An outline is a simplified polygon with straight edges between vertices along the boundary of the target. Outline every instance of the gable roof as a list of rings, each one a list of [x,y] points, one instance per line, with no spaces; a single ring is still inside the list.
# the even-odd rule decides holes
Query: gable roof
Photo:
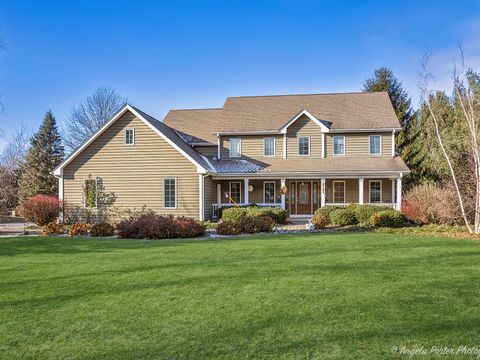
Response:
[[[387,92],[375,92],[369,93],[355,92],[349,93],[315,94],[255,96],[227,97],[223,108],[211,109],[171,110],[165,118],[163,122],[182,133],[189,143],[209,142],[212,146],[216,144],[216,133],[248,133],[265,132],[280,133],[301,115],[306,115],[322,127],[322,131],[327,131],[384,130],[400,129],[400,125]]]
[[[128,104],[126,104],[106,123],[99,129],[79,147],[73,152],[56,168],[51,172],[56,176],[61,176],[64,167],[68,165],[73,160],[116,121],[129,110],[132,113],[166,141],[192,163],[197,166],[197,171],[200,173],[205,173],[212,170],[207,159],[197,152],[180,137],[175,130],[164,124],[151,116]]]

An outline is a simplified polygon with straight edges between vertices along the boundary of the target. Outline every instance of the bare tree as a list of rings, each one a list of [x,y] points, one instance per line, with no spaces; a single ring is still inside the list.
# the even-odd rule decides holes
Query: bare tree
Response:
[[[118,111],[120,107],[126,103],[126,99],[122,98],[118,91],[110,87],[100,87],[84,100],[72,109],[70,113],[67,117],[64,133],[64,144],[71,152],[77,148],[112,117]]]
[[[18,204],[19,197],[18,194],[18,185],[25,156],[28,150],[30,135],[25,126],[22,125],[13,135],[4,147],[0,153],[0,212],[5,212],[15,208]]]
[[[470,151],[466,156],[453,156],[458,154],[449,153],[444,136],[440,128],[440,122],[435,111],[432,101],[431,90],[429,90],[429,84],[432,78],[431,74],[428,70],[428,65],[430,54],[426,53],[422,58],[421,62],[422,70],[419,85],[422,99],[426,104],[429,112],[433,120],[436,136],[443,155],[446,161],[457,196],[463,219],[467,228],[470,233],[480,234],[480,152],[478,140],[479,136],[480,84],[480,77],[470,69],[463,70],[459,73],[454,68],[454,87],[455,99],[459,102],[462,115],[460,117],[466,125],[468,131],[464,132],[462,128],[458,127],[452,129],[456,138],[461,139],[469,143]],[[465,199],[469,194],[459,186],[459,174],[454,170],[459,168],[458,164],[454,164],[454,159],[459,158],[465,161],[465,157],[473,163],[474,175],[471,180],[475,189],[474,224],[473,230],[466,210]],[[463,52],[462,54],[462,65],[463,63]],[[467,184],[467,188],[472,187]]]

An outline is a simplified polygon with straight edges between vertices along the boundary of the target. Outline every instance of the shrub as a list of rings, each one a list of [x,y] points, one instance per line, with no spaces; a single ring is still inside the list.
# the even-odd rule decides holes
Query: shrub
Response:
[[[42,234],[46,236],[64,234],[64,228],[63,224],[60,224],[55,221],[52,221],[44,226],[42,230]]]
[[[117,226],[119,232],[119,236],[123,238],[152,239],[177,238],[183,238],[199,236],[203,235],[205,232],[205,226],[190,218],[158,215],[153,213],[149,213],[144,215],[123,220]]]
[[[312,218],[311,222],[315,227],[317,229],[322,229],[326,227],[329,223],[325,214],[323,213],[316,213]]]
[[[101,222],[93,225],[92,226],[90,230],[90,234],[93,236],[111,236],[113,235],[115,230],[114,226],[109,223],[105,222]]]
[[[354,210],[356,218],[360,224],[370,224],[370,220],[373,214],[378,213],[376,212],[387,210],[391,210],[391,208],[386,206],[379,206],[373,205],[366,204],[362,205],[357,205]]]
[[[252,217],[269,216],[275,221],[280,224],[284,224],[286,221],[288,215],[287,211],[278,206],[260,206],[250,205],[243,207],[233,207],[223,208],[221,215],[222,219],[226,221],[238,222],[242,218],[246,216]]]
[[[358,221],[353,210],[345,208],[343,209],[339,209],[335,210],[330,213],[330,218],[332,223],[337,226],[343,226],[354,225],[358,223]]]
[[[376,213],[372,215],[370,221],[374,226],[383,227],[402,227],[405,223],[405,216],[401,212],[391,209],[389,210],[384,210]]]
[[[327,222],[327,224],[331,224],[331,220],[330,215],[333,211],[340,209],[344,209],[343,207],[331,206],[323,206],[325,207],[318,208],[314,213],[314,215],[321,214],[324,216]]]
[[[236,223],[229,221],[223,221],[217,225],[217,233],[220,235],[237,235],[241,233],[240,228]]]
[[[61,208],[61,203],[59,199],[53,196],[43,195],[36,195],[25,201],[19,210],[20,213],[25,219],[34,223],[37,225],[42,226],[48,224],[57,219]]]
[[[246,216],[240,220],[237,224],[240,229],[240,231],[244,233],[248,233],[271,232],[275,226],[275,221],[271,217],[267,216],[262,216],[254,217]]]
[[[224,221],[228,221],[236,223],[241,220],[241,219],[247,215],[247,208],[245,207],[230,207],[222,210],[222,218]]]
[[[402,207],[402,211],[408,220],[420,225],[432,223],[449,225],[461,223],[462,219],[459,210],[458,201],[455,193],[453,189],[449,187],[441,187],[429,184],[414,187],[405,195]]]
[[[69,234],[72,236],[83,235],[87,235],[89,232],[91,228],[91,225],[86,223],[75,223],[70,227]]]

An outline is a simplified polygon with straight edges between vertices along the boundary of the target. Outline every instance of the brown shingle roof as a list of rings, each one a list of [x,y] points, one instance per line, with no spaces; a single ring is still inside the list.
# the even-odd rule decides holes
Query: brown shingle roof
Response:
[[[348,129],[388,129],[399,128],[399,124],[387,92],[381,92],[367,93],[360,92],[356,93],[343,93],[292,95],[228,97],[222,109],[211,109],[171,110],[163,120],[167,125],[193,137],[198,138],[188,143],[204,141],[216,144],[215,132],[238,132],[277,131],[296,115],[304,109],[320,120],[331,123],[331,129],[335,130]]]
[[[163,121],[167,125],[181,132],[180,135],[190,143],[209,142],[216,145],[216,137],[215,133],[219,131],[220,125],[219,126],[220,115],[223,109],[197,109],[175,110],[169,111]],[[184,136],[188,134],[191,137]]]

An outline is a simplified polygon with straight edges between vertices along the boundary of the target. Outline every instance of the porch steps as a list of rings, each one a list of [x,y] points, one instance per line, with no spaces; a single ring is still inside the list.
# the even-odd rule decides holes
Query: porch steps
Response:
[[[288,217],[287,219],[287,223],[295,224],[299,225],[303,225],[308,223],[308,222],[311,218],[311,216],[302,216],[300,217]]]

